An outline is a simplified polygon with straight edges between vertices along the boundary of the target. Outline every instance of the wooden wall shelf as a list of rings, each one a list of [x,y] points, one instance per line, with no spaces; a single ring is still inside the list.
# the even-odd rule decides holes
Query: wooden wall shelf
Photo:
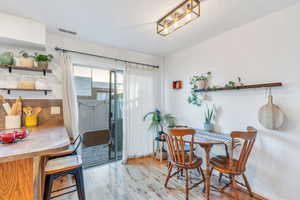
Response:
[[[53,90],[47,90],[33,89],[28,89],[14,88],[0,88],[0,90],[6,90],[8,95],[9,93],[10,95],[11,91],[24,91],[39,92],[44,92],[45,95],[47,95],[49,91],[50,92]]]
[[[258,84],[248,85],[238,86],[234,88],[228,88],[224,87],[222,88],[212,89],[212,88],[200,90],[198,89],[194,91],[196,92],[208,92],[217,91],[234,90],[244,89],[259,88],[266,88],[277,87],[282,86],[282,83],[280,82],[274,82],[276,83],[272,83]]]
[[[47,69],[31,68],[19,66],[10,65],[6,65],[0,64],[0,68],[4,69],[8,69],[10,74],[12,71],[13,70],[21,70],[28,71],[39,72],[43,72],[43,75],[46,75],[46,73],[52,73],[52,70],[48,69]]]

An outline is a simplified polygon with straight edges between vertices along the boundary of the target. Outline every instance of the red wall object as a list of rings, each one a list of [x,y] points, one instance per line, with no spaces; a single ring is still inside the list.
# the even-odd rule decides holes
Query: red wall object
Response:
[[[173,81],[173,85],[172,83],[173,89],[181,89],[182,87],[182,81],[178,80],[179,81]]]

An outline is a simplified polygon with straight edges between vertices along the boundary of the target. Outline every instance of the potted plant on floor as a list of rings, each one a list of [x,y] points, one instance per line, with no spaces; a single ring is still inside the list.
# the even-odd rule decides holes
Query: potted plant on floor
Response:
[[[164,144],[165,138],[165,133],[163,128],[165,124],[166,125],[170,128],[174,128],[176,125],[176,119],[173,115],[169,114],[162,115],[160,111],[157,109],[155,109],[155,110],[146,114],[143,119],[144,121],[149,117],[151,117],[151,122],[149,126],[149,130],[153,130],[155,131],[157,135],[155,138],[155,139],[157,142],[157,149],[155,153],[156,157],[156,159],[159,159],[159,151],[158,144],[159,142],[163,142]],[[167,153],[163,146],[162,149],[162,159],[167,159]],[[154,140],[153,142],[153,153],[154,151]]]
[[[41,69],[47,69],[48,67],[49,62],[51,62],[53,58],[53,55],[50,54],[46,55],[35,53],[35,58],[34,56],[36,63],[37,61],[37,67]]]
[[[20,64],[22,67],[33,68],[34,65],[34,61],[33,60],[34,56],[30,55],[24,50],[23,50],[19,52],[19,54],[21,57],[19,59]]]
[[[204,130],[207,131],[213,131],[214,129],[214,123],[213,125],[212,120],[214,115],[214,111],[212,107],[212,109],[209,109],[207,106],[207,110],[205,112],[205,117]]]
[[[157,136],[160,136],[164,134],[164,131],[163,126],[166,125],[170,128],[175,127],[176,123],[176,119],[172,114],[168,114],[162,115],[160,111],[161,110],[156,109],[155,110],[146,114],[143,119],[144,121],[149,117],[151,117],[151,122],[149,126],[149,130],[154,130],[157,134]]]

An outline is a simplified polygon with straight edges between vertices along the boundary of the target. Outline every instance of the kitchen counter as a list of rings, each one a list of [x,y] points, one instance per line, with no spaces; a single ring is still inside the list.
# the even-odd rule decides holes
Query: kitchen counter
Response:
[[[0,144],[0,189],[0,199],[19,200],[42,200],[42,195],[44,180],[44,169],[47,159],[46,155],[67,149],[70,142],[66,129],[61,121],[50,120],[43,125],[31,129],[31,134],[24,139],[12,144]]]
[[[63,122],[52,121],[38,127],[30,128],[30,135],[24,139],[11,144],[0,144],[0,163],[13,161],[16,160],[36,157],[41,156],[59,151],[66,150],[70,142],[66,129],[63,125]]]

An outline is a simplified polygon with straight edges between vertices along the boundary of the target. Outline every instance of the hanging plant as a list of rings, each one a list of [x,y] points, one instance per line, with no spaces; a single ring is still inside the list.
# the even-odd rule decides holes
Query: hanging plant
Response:
[[[205,73],[207,74],[195,75],[193,76],[190,81],[191,90],[191,94],[188,98],[188,103],[200,107],[204,101],[204,100],[201,93],[197,92],[195,92],[195,90],[200,89],[207,89],[208,87],[208,80],[212,79],[211,78],[212,73],[210,72]]]

